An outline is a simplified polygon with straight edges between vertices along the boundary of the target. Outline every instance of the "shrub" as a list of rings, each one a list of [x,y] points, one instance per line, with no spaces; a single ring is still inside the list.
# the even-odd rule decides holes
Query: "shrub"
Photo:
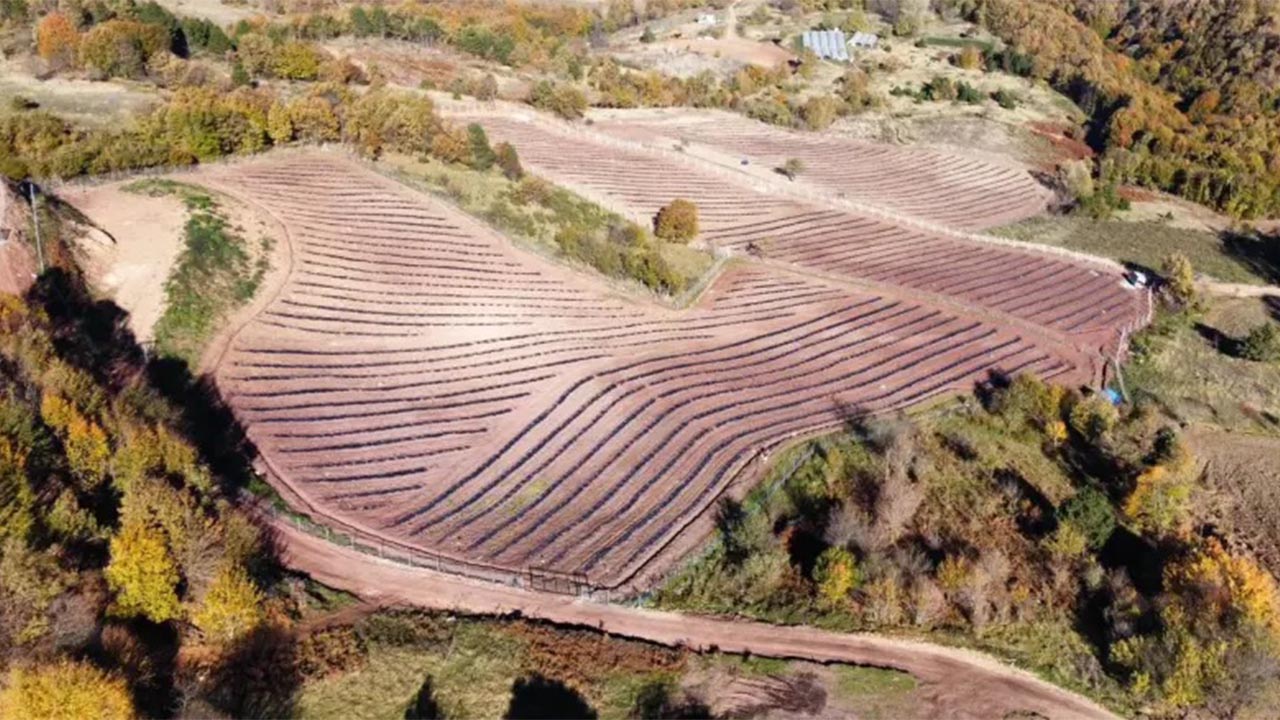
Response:
[[[318,77],[323,56],[311,43],[292,41],[283,44],[275,51],[272,61],[272,69],[275,75],[281,78],[296,80],[313,80]]]
[[[983,63],[983,58],[981,50],[975,45],[970,44],[965,46],[958,54],[955,60],[957,65],[962,68],[969,70],[979,69]]]
[[[686,242],[696,236],[698,232],[698,226],[697,207],[692,202],[681,199],[675,199],[669,204],[660,209],[655,217],[654,226],[655,235],[660,239],[676,242]]]
[[[1118,410],[1104,397],[1100,395],[1094,395],[1088,398],[1078,401],[1071,409],[1069,419],[1071,427],[1081,436],[1092,442],[1098,441],[1111,431],[1119,420]]]
[[[859,583],[860,577],[855,558],[846,548],[832,547],[824,551],[819,557],[814,569],[814,579],[820,600],[829,605],[837,605],[846,600]]]
[[[809,99],[800,109],[800,115],[809,130],[822,130],[828,128],[838,116],[839,104],[835,99],[829,96],[817,96]]]
[[[553,113],[563,118],[571,120],[580,118],[584,115],[587,105],[586,97],[578,88],[568,85],[557,85],[544,79],[535,86],[530,98],[531,105]]]
[[[999,89],[992,94],[992,98],[1000,107],[1008,110],[1012,110],[1017,108],[1021,101],[1017,93],[1004,89]]]
[[[794,180],[796,176],[802,172],[805,167],[803,161],[797,158],[788,158],[776,171],[785,176],[790,180]]]
[[[1251,329],[1241,344],[1240,354],[1245,359],[1262,362],[1275,362],[1280,361],[1280,332],[1274,323],[1264,322]]]

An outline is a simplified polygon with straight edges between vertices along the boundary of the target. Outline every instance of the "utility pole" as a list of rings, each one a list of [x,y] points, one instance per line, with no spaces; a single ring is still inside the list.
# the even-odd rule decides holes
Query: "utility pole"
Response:
[[[36,238],[36,243],[39,262],[39,268],[41,275],[45,270],[45,264],[40,233],[39,216],[35,201],[36,187],[34,181],[28,180],[27,185],[29,202],[31,210]]]

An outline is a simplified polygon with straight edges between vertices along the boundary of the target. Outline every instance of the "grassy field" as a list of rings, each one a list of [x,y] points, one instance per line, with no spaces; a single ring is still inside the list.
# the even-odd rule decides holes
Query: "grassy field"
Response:
[[[1152,397],[1165,412],[1181,421],[1207,424],[1225,429],[1280,434],[1280,364],[1251,361],[1232,356],[1228,351],[1232,344],[1275,312],[1263,299],[1214,299],[1201,320],[1187,320],[1165,315],[1135,340],[1135,358],[1127,367],[1126,378],[1130,393]]]
[[[194,369],[207,343],[216,332],[222,319],[253,297],[268,269],[269,240],[263,238],[261,247],[251,248],[242,234],[243,229],[232,225],[224,208],[214,195],[200,187],[168,180],[148,179],[132,183],[124,188],[128,192],[151,195],[174,195],[186,204],[188,218],[184,230],[184,247],[166,283],[164,310],[154,329],[156,350],[159,355],[181,359]]]
[[[1072,249],[1158,270],[1166,256],[1173,252],[1181,252],[1188,257],[1197,272],[1225,282],[1264,284],[1277,282],[1276,272],[1280,267],[1273,265],[1265,250],[1265,242],[1248,236],[1221,236],[1212,232],[1173,227],[1153,222],[1129,222],[1117,220],[1096,220],[1072,215],[1034,218],[988,231],[994,235],[1022,241]]]
[[[829,698],[832,708],[883,708],[886,718],[910,712],[915,680],[908,675],[888,670],[719,654],[702,654],[611,637],[600,633],[520,621],[459,617],[415,611],[381,610],[342,626],[325,626],[317,635],[345,639],[343,646],[363,648],[340,666],[308,674],[293,701],[295,718],[368,720],[431,717],[468,718],[526,717],[533,707],[544,717],[706,717],[711,708],[739,701],[744,687],[773,681],[784,687],[798,678],[812,678],[817,695]],[[334,657],[303,638],[304,655]],[[756,699],[767,713],[771,702],[788,703],[765,694]]]

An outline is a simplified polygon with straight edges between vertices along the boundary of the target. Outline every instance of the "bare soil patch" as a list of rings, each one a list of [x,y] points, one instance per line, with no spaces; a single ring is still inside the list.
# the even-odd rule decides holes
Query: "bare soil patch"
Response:
[[[1202,428],[1193,430],[1186,435],[1197,457],[1205,463],[1204,477],[1210,501],[1206,514],[1222,533],[1254,554],[1274,573],[1280,573],[1280,438],[1223,432]]]

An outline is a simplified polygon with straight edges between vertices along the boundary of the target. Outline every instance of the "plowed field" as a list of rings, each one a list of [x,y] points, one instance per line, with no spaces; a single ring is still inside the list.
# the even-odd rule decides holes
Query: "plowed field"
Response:
[[[286,228],[292,268],[271,301],[233,337],[216,371],[220,384],[280,486],[338,527],[355,528],[402,553],[417,550],[491,577],[515,577],[534,569],[573,574],[595,586],[630,585],[681,555],[709,529],[710,508],[730,484],[750,476],[762,454],[798,435],[834,427],[854,411],[894,409],[970,387],[993,372],[1029,371],[1070,382],[1087,382],[1099,369],[1092,345],[1134,315],[1136,304],[1111,276],[1055,259],[838,218],[786,199],[772,199],[657,158],[561,142],[533,126],[495,122],[492,130],[516,142],[529,165],[554,179],[560,175],[641,208],[656,207],[678,190],[703,206],[706,229],[727,243],[742,244],[767,225],[795,226],[781,243],[798,270],[777,262],[742,261],[720,276],[693,308],[677,311],[613,296],[590,280],[525,252],[436,199],[415,193],[337,154],[290,154],[204,171],[209,184],[253,201]],[[1048,277],[1043,290],[1019,290],[1018,277]],[[874,273],[881,283],[859,285],[855,276]],[[1118,309],[1101,317],[1092,309],[1111,303]]]

